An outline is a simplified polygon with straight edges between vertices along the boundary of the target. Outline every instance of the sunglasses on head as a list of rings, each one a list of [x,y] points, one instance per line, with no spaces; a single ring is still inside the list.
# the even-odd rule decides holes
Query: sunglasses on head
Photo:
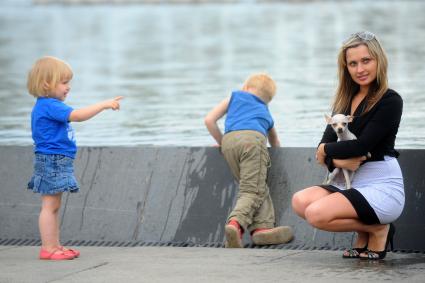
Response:
[[[367,31],[361,31],[363,32],[358,32],[350,35],[350,37],[345,40],[344,43],[344,44],[351,40],[355,38],[358,38],[364,41],[369,41],[375,38],[375,34],[371,32]]]

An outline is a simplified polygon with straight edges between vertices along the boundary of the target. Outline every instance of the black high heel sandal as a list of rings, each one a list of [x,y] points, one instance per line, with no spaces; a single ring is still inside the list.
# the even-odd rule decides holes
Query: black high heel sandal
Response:
[[[359,258],[361,253],[366,252],[367,250],[367,243],[366,246],[362,248],[353,248],[345,250],[342,256],[342,258]],[[347,256],[346,254],[347,252]]]
[[[367,250],[364,252],[367,256],[360,256],[359,255],[360,259],[374,260],[380,260],[386,258],[387,248],[390,243],[390,251],[393,251],[393,240],[395,232],[395,227],[391,222],[387,236],[385,247],[383,251],[379,251]]]

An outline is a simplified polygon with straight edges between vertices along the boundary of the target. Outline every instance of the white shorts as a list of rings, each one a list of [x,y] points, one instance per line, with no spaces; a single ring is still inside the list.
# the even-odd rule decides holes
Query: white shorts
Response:
[[[367,162],[361,166],[354,174],[353,180],[351,184],[351,187],[361,193],[371,207],[375,212],[381,224],[386,224],[395,221],[401,214],[403,210],[405,201],[404,186],[402,173],[397,159],[394,157],[385,156],[384,161],[375,161]],[[341,190],[345,190],[345,181],[341,171],[331,184]]]

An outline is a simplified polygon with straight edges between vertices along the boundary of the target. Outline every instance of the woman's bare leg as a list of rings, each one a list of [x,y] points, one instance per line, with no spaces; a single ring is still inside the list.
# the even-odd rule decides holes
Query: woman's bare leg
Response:
[[[308,206],[314,202],[318,200],[331,194],[329,191],[318,186],[314,186],[302,190],[295,193],[292,198],[292,207],[296,214],[305,219],[305,211]]]
[[[368,243],[369,237],[369,233],[358,231],[356,231],[357,236],[356,239],[356,240],[353,246],[355,248],[365,248]]]
[[[376,224],[374,225],[367,225],[360,221],[355,210],[348,199],[340,193],[333,193],[318,200],[310,204],[305,210],[305,219],[313,226],[320,229],[333,232],[346,232],[355,231],[360,232],[359,235],[363,237],[366,232],[368,236],[368,249],[379,251],[384,250],[388,231],[389,225]],[[363,242],[363,247],[366,245]]]

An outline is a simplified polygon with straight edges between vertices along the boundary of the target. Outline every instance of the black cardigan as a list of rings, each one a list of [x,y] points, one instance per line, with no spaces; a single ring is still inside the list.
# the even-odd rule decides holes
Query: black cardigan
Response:
[[[399,94],[392,89],[388,89],[384,95],[367,114],[361,115],[361,113],[366,106],[366,101],[364,100],[360,103],[355,112],[353,122],[348,124],[349,130],[356,135],[357,140],[345,141],[336,142],[338,137],[330,125],[327,126],[320,143],[326,143],[324,148],[326,155],[325,161],[331,171],[335,168],[332,163],[332,159],[345,159],[353,157],[364,156],[370,151],[372,157],[366,161],[379,161],[384,160],[384,155],[398,157],[399,153],[394,148],[395,141],[401,118],[403,105],[403,101]],[[350,110],[348,110],[344,115],[348,115]]]

